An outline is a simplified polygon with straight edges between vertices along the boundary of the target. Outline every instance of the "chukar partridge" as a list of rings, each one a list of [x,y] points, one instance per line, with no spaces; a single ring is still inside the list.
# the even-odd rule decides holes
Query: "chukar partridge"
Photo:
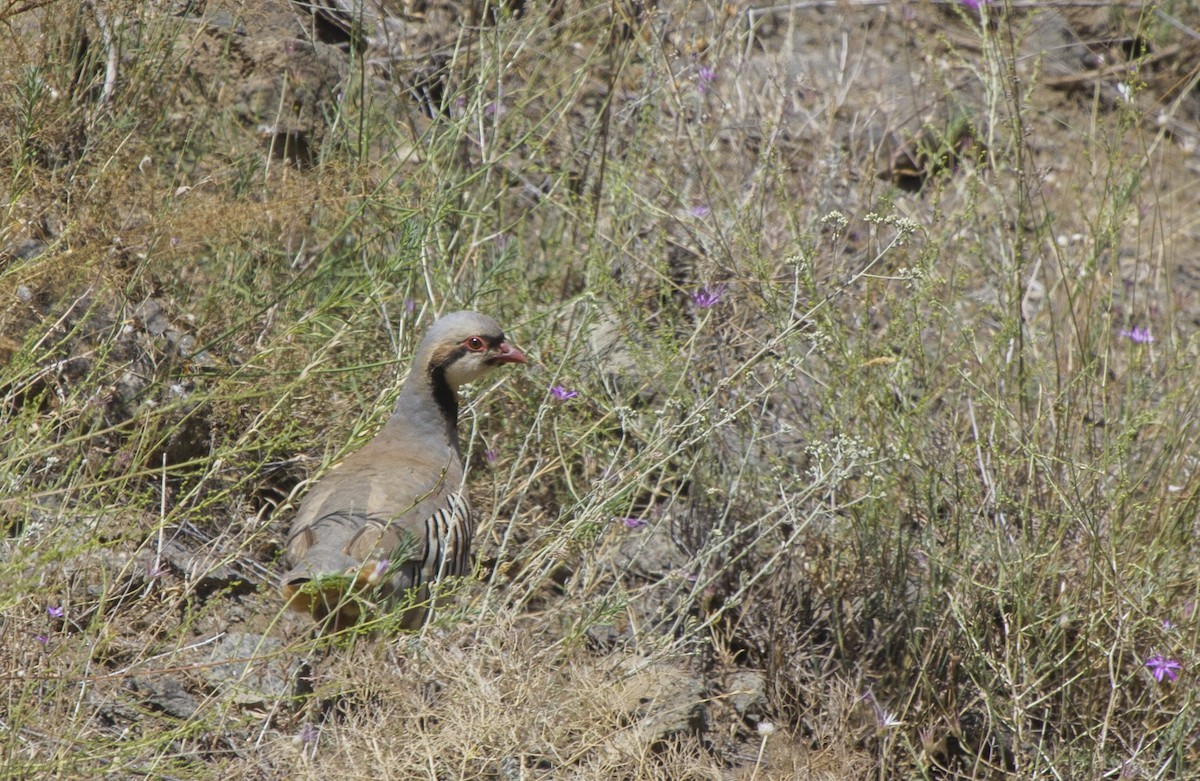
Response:
[[[358,621],[361,604],[355,593],[371,588],[370,599],[411,600],[412,607],[400,617],[405,628],[418,628],[428,617],[429,585],[445,577],[469,572],[473,522],[466,492],[457,428],[458,386],[479,378],[503,363],[526,363],[526,355],[508,343],[500,327],[491,317],[461,310],[436,320],[419,346],[391,417],[372,440],[329,470],[311,488],[300,504],[287,541],[284,562],[290,568],[282,578],[282,593],[292,607],[322,620],[332,615],[335,630]]]

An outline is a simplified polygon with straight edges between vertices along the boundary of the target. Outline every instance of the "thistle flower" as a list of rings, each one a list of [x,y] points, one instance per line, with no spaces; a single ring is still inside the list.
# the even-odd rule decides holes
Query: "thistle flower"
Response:
[[[550,390],[551,394],[556,400],[565,401],[576,397],[579,395],[578,391],[568,389],[561,385],[555,385]]]
[[[1160,654],[1156,654],[1148,659],[1145,663],[1145,667],[1149,669],[1155,680],[1161,683],[1166,679],[1172,681],[1176,681],[1182,668],[1182,664],[1178,661],[1166,658]]]
[[[694,304],[700,308],[705,309],[710,308],[721,301],[727,289],[725,285],[710,286],[706,285],[694,292],[690,296]]]

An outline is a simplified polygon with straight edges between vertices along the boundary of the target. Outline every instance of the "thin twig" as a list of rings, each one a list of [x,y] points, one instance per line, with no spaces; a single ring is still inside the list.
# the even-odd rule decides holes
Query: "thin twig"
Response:
[[[118,37],[115,33],[110,19],[101,10],[96,0],[92,0],[88,3],[92,9],[97,25],[101,32],[106,50],[106,65],[104,86],[102,92],[102,104],[106,106],[111,104],[119,74],[119,52]]]

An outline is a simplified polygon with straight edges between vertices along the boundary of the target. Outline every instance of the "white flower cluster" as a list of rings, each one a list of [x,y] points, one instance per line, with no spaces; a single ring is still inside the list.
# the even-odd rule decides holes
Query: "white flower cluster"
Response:
[[[882,216],[876,213],[870,213],[864,216],[864,221],[877,225],[890,225],[896,228],[897,235],[893,243],[897,246],[902,246],[910,236],[921,227],[918,223],[910,218],[894,215]]]
[[[851,477],[857,472],[863,477],[874,478],[874,471],[871,467],[875,456],[874,450],[857,437],[839,435],[828,441],[816,441],[808,446],[807,451],[814,460],[809,472],[814,481],[824,481],[833,484],[839,483]]]
[[[844,214],[837,210],[833,210],[821,218],[820,222],[824,225],[832,228],[839,233],[844,230],[848,225],[848,221]]]

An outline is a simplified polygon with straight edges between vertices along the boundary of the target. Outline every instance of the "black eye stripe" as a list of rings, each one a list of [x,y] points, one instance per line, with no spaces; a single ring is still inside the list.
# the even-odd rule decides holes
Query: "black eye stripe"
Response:
[[[488,348],[494,349],[499,347],[505,340],[504,335],[496,336],[488,336],[480,334],[466,338],[463,343],[465,345],[469,343],[474,339],[478,339],[484,343]]]
[[[498,337],[494,336],[477,335],[468,337],[450,349],[440,354],[435,354],[434,358],[429,367],[431,371],[436,368],[446,369],[468,353],[481,351],[471,350],[468,344],[473,338],[480,338],[489,349],[496,349],[505,341],[503,335]]]

